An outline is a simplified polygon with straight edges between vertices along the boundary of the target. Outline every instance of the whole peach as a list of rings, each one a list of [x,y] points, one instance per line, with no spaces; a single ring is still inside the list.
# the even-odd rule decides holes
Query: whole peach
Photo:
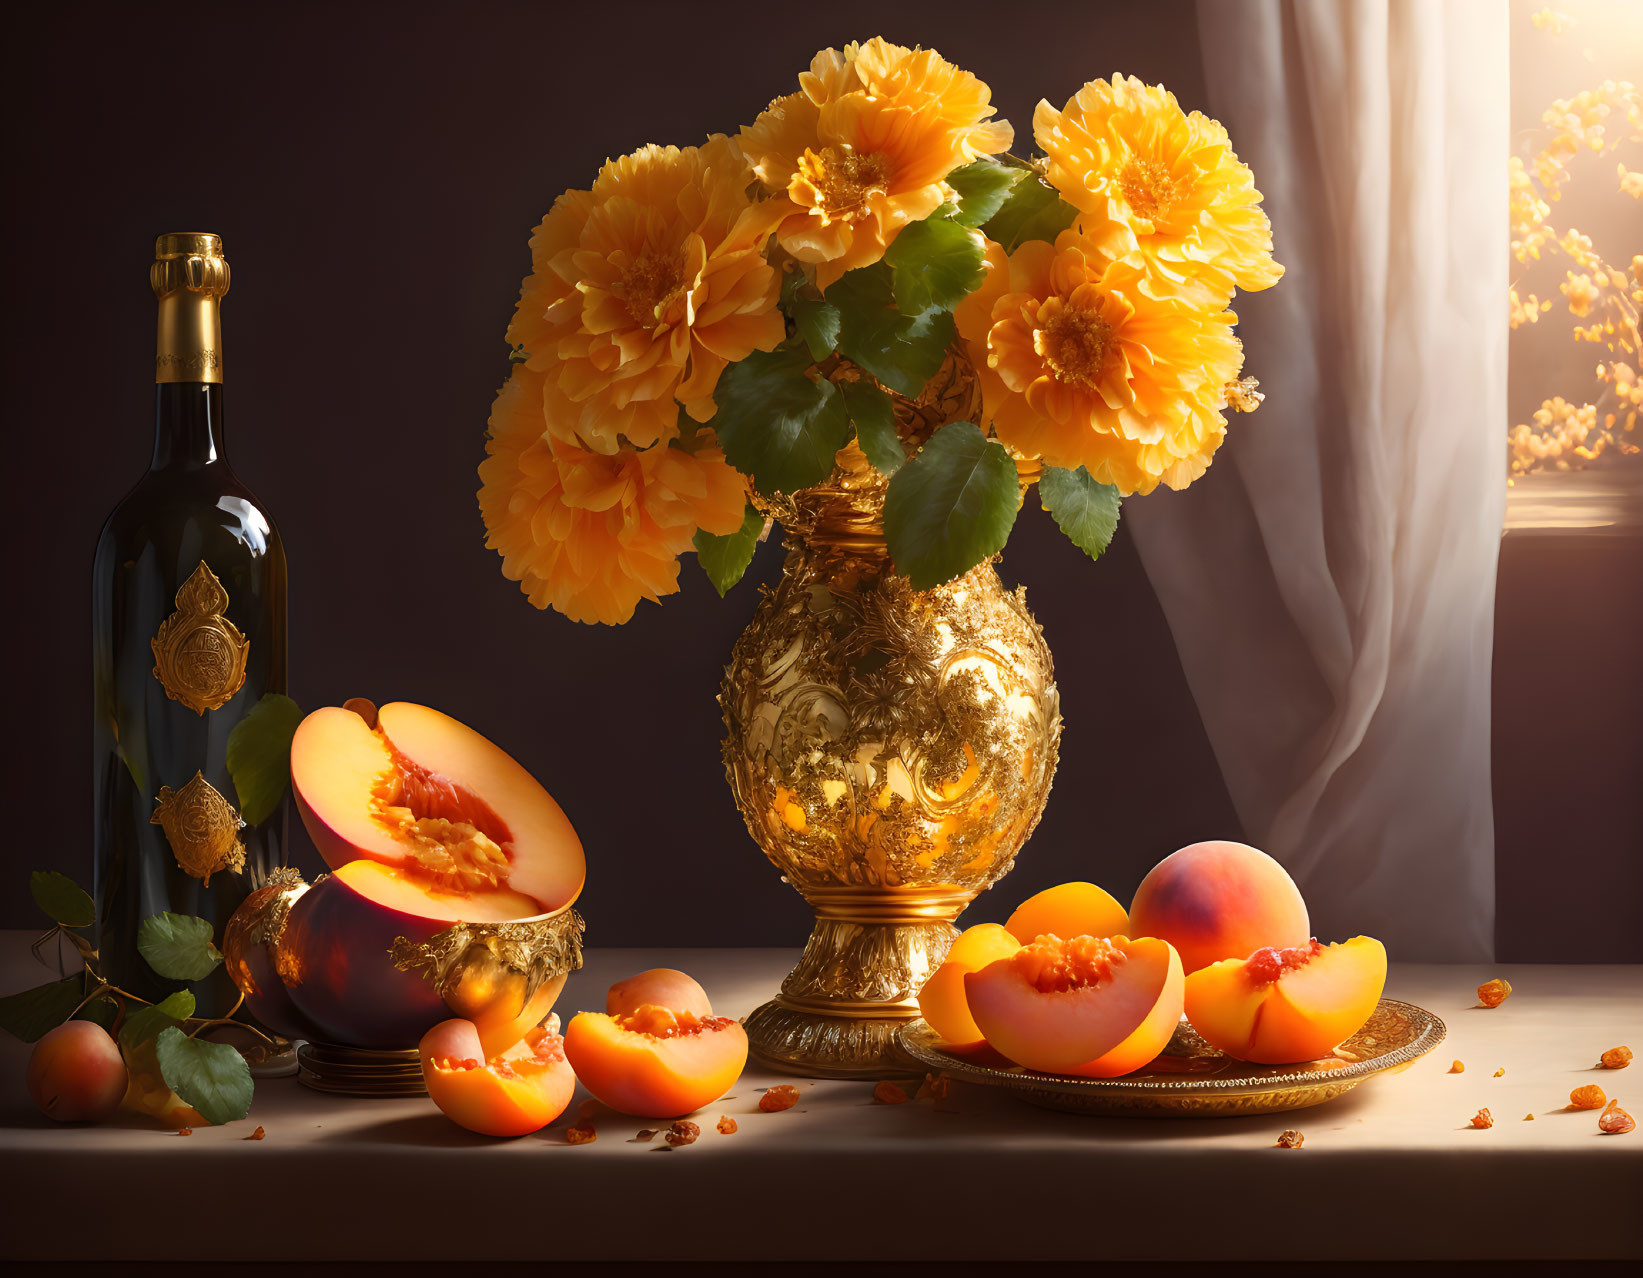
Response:
[[[1130,911],[1131,936],[1165,939],[1177,949],[1187,974],[1228,958],[1243,959],[1261,948],[1286,949],[1303,945],[1311,938],[1308,910],[1295,883],[1275,859],[1249,845],[1227,841],[1208,841],[1184,847],[1164,859],[1147,874],[1136,893]]]
[[[99,1025],[88,1021],[70,1021],[46,1033],[35,1046],[27,1069],[27,1086],[34,1103],[46,1117],[65,1122],[100,1122],[113,1115],[125,1094],[128,1080],[127,1068],[116,1043]]]

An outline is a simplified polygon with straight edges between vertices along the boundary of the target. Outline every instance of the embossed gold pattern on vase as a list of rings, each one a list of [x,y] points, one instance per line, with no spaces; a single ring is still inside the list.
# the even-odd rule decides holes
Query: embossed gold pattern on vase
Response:
[[[245,865],[246,851],[239,832],[245,824],[231,803],[196,771],[194,777],[178,791],[164,785],[156,797],[156,808],[149,821],[162,827],[179,867],[208,886],[212,874],[225,870],[238,873]]]
[[[746,1022],[753,1049],[768,1064],[802,1073],[832,1076],[877,1076],[902,1065],[890,1039],[895,1028],[917,1014],[916,995],[957,934],[951,922],[972,898],[1005,874],[1043,812],[1056,764],[1060,723],[1051,656],[1020,591],[1006,592],[989,562],[936,589],[918,593],[891,568],[881,527],[886,482],[853,444],[842,451],[828,483],[766,503],[786,527],[788,552],[781,580],[764,598],[733,651],[720,696],[727,732],[722,753],[732,790],[754,840],[814,909],[818,920],[803,956],[775,998]],[[974,382],[967,366],[951,360],[918,400],[897,399],[898,426],[912,442],[974,410]],[[830,375],[860,376],[845,366]]]
[[[203,560],[175,595],[175,612],[162,622],[151,643],[155,661],[154,673],[170,698],[201,714],[224,706],[244,685],[250,644],[244,634],[223,615],[229,603],[228,593]]]

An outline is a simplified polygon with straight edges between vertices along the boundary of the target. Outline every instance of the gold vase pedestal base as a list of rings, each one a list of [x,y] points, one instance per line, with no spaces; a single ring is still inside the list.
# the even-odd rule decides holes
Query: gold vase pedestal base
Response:
[[[916,995],[943,960],[958,932],[951,922],[970,900],[972,892],[902,894],[885,890],[840,889],[835,892],[810,891],[805,894],[818,916],[805,950],[776,997],[751,1013],[744,1022],[753,1056],[764,1065],[783,1072],[821,1078],[857,1079],[916,1076],[923,1070],[895,1045],[895,1032],[920,1015]]]
[[[322,1093],[366,1098],[422,1096],[427,1094],[417,1050],[374,1050],[317,1042],[305,1042],[297,1050],[297,1072],[300,1083]]]

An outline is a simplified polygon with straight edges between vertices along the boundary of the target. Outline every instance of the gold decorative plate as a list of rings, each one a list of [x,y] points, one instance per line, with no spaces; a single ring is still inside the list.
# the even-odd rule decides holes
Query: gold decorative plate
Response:
[[[1024,1101],[1046,1108],[1096,1115],[1131,1117],[1232,1117],[1273,1113],[1312,1106],[1336,1099],[1370,1077],[1400,1072],[1443,1041],[1447,1029],[1437,1016],[1412,1004],[1383,998],[1365,1026],[1338,1049],[1337,1057],[1295,1065],[1263,1066],[1236,1061],[1206,1044],[1184,1019],[1162,1055],[1143,1071],[1117,1078],[1099,1079],[1037,1073],[993,1057],[989,1059],[954,1053],[922,1019],[911,1021],[896,1033],[897,1047],[916,1062],[963,1082],[1002,1087]]]

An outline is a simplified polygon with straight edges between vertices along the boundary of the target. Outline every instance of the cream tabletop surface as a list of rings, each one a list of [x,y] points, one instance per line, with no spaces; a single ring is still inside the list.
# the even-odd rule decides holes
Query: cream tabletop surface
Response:
[[[1643,1131],[1606,1137],[1592,1112],[1567,1109],[1569,1090],[1592,1081],[1643,1117],[1643,1060],[1620,1072],[1595,1068],[1600,1052],[1623,1042],[1643,1054],[1643,967],[1505,966],[1393,966],[1386,994],[1430,1009],[1447,1024],[1447,1041],[1399,1075],[1376,1078],[1326,1106],[1272,1116],[1210,1119],[1099,1118],[1038,1110],[994,1089],[955,1085],[949,1103],[875,1104],[870,1083],[791,1080],[751,1065],[729,1095],[697,1116],[703,1135],[682,1149],[633,1139],[646,1122],[598,1112],[595,1142],[570,1147],[563,1136],[584,1092],[560,1121],[534,1136],[499,1142],[456,1129],[425,1099],[353,1100],[312,1093],[292,1078],[260,1080],[249,1120],[180,1137],[127,1116],[101,1127],[58,1126],[34,1113],[22,1084],[28,1046],[0,1039],[0,1170],[4,1183],[0,1256],[17,1260],[136,1258],[133,1241],[187,1202],[189,1253],[257,1259],[646,1259],[687,1254],[691,1259],[1172,1260],[1618,1259],[1643,1256]],[[720,1013],[743,1016],[771,993],[796,955],[783,949],[592,950],[557,1005],[561,1015],[601,1004],[609,982],[651,966],[677,966],[699,977]],[[0,933],[0,993],[48,978],[28,957],[26,933]],[[800,1104],[781,1114],[758,1111],[760,1089],[786,1080],[801,1086]],[[1475,986],[1493,975],[1512,981],[1513,997],[1493,1011],[1475,1007]],[[66,1233],[63,1203],[90,1186],[100,1208]],[[1287,1126],[1305,1133],[1300,1150],[1274,1146]],[[1468,1125],[1481,1106],[1496,1116],[1489,1130]],[[732,1136],[714,1130],[721,1113],[738,1121]]]

